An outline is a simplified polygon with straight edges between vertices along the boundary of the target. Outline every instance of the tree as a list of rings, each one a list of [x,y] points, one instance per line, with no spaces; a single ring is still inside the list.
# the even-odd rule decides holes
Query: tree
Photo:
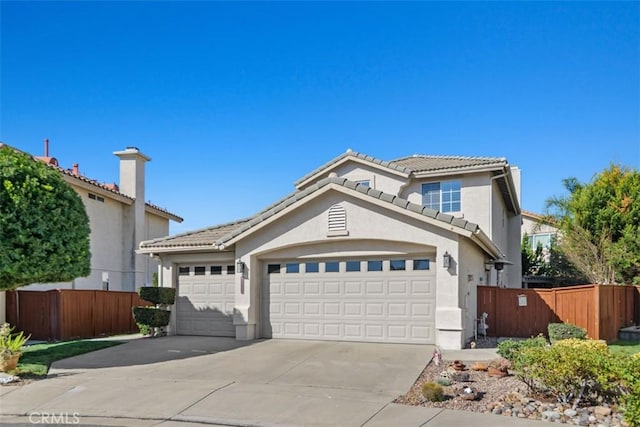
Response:
[[[562,197],[554,197],[546,202],[551,214],[559,224],[562,234],[559,244],[562,251],[575,266],[579,270],[593,282],[603,284],[626,283],[640,284],[640,173],[635,169],[613,165],[596,175],[590,183],[581,183],[574,178],[564,179],[564,185],[569,194]]]
[[[70,281],[78,277],[87,276],[90,272],[89,220],[82,201],[79,196],[62,178],[60,172],[33,158],[8,146],[0,144],[0,290],[10,290],[33,283]]]
[[[521,246],[522,266],[523,275],[542,276],[552,279],[554,285],[573,285],[579,283],[583,283],[587,280],[581,272],[577,270],[573,264],[569,261],[560,248],[556,237],[552,237],[549,247],[544,247],[539,243],[535,250],[531,248],[529,237],[526,233],[523,237]]]

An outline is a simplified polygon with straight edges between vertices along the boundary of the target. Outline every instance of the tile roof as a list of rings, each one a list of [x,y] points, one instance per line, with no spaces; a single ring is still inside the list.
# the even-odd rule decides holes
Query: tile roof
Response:
[[[191,231],[166,237],[159,238],[147,241],[141,242],[140,248],[143,249],[182,247],[204,247],[214,245],[217,240],[239,228],[249,221],[248,219],[228,223]]]
[[[333,159],[304,176],[295,182],[296,187],[297,186],[320,172],[333,165],[338,163],[347,157],[351,157],[366,161],[394,170],[403,174],[408,175],[413,171],[401,165],[396,165],[391,162],[378,159],[368,155],[349,150],[348,151]]]
[[[56,159],[52,157],[40,157],[32,155],[16,148],[0,142],[0,146],[5,146],[29,156],[35,159],[43,162],[52,168],[67,176],[71,177],[80,181],[91,185],[113,194],[133,201],[136,199],[118,191],[117,184],[107,184],[88,178],[84,175],[76,174],[73,170],[64,168],[59,166]],[[153,204],[149,202],[145,202],[146,207],[171,217],[174,220],[178,222],[182,222],[183,218],[171,212],[166,209]]]
[[[179,235],[171,236],[141,243],[140,248],[144,249],[185,247],[186,248],[198,246],[202,247],[215,246],[222,248],[226,243],[300,200],[331,184],[335,184],[407,210],[455,227],[472,232],[479,231],[479,226],[466,220],[428,208],[401,198],[340,177],[328,177],[301,191],[297,191],[288,196],[249,219],[195,231]]]
[[[397,167],[403,167],[415,173],[421,172],[442,171],[490,166],[506,166],[508,161],[504,158],[488,157],[441,156],[421,155],[415,155],[390,161],[390,165]]]

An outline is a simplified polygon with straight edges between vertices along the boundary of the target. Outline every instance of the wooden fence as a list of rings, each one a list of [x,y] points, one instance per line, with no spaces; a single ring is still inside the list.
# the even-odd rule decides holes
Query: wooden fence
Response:
[[[132,317],[131,307],[150,304],[142,299],[134,292],[103,291],[99,290],[62,290],[58,289],[47,291],[13,291],[7,292],[6,305],[7,321],[26,334],[31,334],[31,339],[46,340],[62,340],[78,338],[86,338],[134,332],[139,331]]]
[[[484,312],[488,313],[487,323],[489,327],[486,333],[490,336],[519,337],[529,337],[541,334],[547,334],[547,324],[555,322],[565,322],[574,324],[587,330],[588,336],[594,339],[602,339],[608,342],[617,341],[619,328],[640,324],[640,287],[632,286],[617,286],[585,285],[564,288],[544,289],[516,289],[479,286],[477,306],[478,316]]]

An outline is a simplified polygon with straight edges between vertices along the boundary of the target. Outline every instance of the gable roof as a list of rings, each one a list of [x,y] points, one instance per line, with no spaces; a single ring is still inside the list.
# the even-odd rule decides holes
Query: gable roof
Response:
[[[333,159],[297,180],[294,184],[299,190],[306,183],[314,178],[319,174],[329,168],[344,163],[349,160],[359,161],[363,163],[368,163],[376,167],[382,168],[394,173],[407,177],[412,173],[412,170],[401,165],[395,165],[388,161],[381,160],[371,156],[349,150],[346,151],[346,152]]]
[[[367,164],[371,166],[403,177],[408,180],[415,178],[437,177],[436,176],[477,172],[491,172],[498,178],[497,183],[501,192],[511,211],[516,214],[520,214],[520,207],[510,167],[505,157],[477,157],[416,155],[405,157],[390,161],[385,161],[360,153],[349,150],[333,159],[295,182],[296,189],[301,190],[315,181],[322,178],[330,170],[349,161],[354,161]]]
[[[499,259],[505,256],[484,233],[477,224],[413,203],[401,198],[340,177],[327,177],[301,191],[297,191],[288,196],[249,219],[174,236],[141,242],[140,247],[140,252],[165,252],[159,249],[196,248],[212,250],[222,250],[249,234],[263,224],[279,214],[289,207],[305,199],[310,199],[313,194],[318,193],[323,189],[331,186],[342,191],[370,198],[380,203],[391,205],[420,217],[425,221],[447,230],[470,237],[492,256]]]

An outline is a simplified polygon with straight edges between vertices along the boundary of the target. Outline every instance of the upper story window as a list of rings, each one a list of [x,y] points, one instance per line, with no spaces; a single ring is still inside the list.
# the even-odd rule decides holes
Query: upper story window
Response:
[[[457,212],[461,211],[461,186],[460,181],[448,181],[444,182],[440,182],[426,183],[422,185],[423,206],[443,212]]]
[[[552,241],[555,236],[555,233],[538,233],[540,234],[535,234],[528,236],[529,241],[532,249],[536,250],[538,246],[545,248],[550,248],[552,244]]]

